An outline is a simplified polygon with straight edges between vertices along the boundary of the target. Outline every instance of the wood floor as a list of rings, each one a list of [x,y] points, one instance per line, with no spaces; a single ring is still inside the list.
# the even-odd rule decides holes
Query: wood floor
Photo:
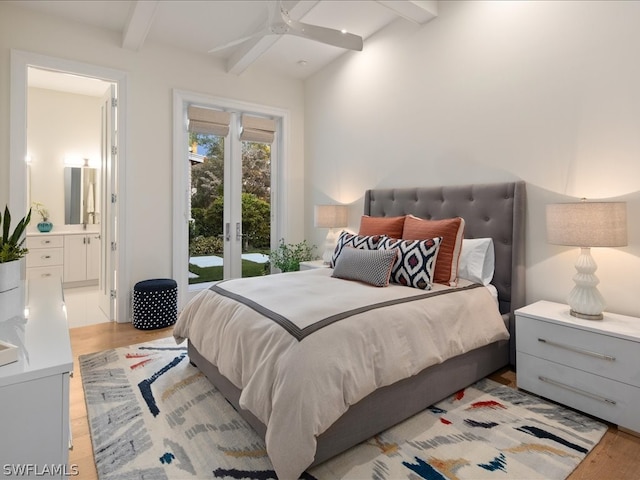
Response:
[[[143,331],[136,329],[130,324],[105,323],[71,329],[71,341],[74,358],[74,372],[71,381],[70,393],[73,448],[70,452],[69,463],[78,467],[79,477],[84,480],[98,480],[94,462],[81,377],[78,365],[78,355],[149,341],[172,335],[172,328],[149,331]],[[570,480],[634,480],[640,478],[640,438],[621,431],[611,425],[602,440],[569,477]],[[506,369],[492,375],[491,379],[515,388],[515,372]]]

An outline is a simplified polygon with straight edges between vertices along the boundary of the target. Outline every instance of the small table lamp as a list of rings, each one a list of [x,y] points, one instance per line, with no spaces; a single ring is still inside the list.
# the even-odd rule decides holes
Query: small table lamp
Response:
[[[346,205],[316,205],[314,209],[314,226],[318,228],[329,228],[325,241],[322,259],[325,264],[329,264],[331,260],[337,238],[337,228],[342,228],[347,226],[348,213],[348,209]]]
[[[575,266],[577,273],[573,278],[575,285],[569,294],[567,300],[570,307],[570,314],[580,318],[595,320],[603,319],[604,299],[596,287],[599,281],[595,274],[597,266],[590,252],[590,247],[618,247],[627,245],[627,225],[626,202],[588,202],[584,199],[577,203],[551,204],[546,206],[547,239],[550,244],[578,246],[582,249]]]

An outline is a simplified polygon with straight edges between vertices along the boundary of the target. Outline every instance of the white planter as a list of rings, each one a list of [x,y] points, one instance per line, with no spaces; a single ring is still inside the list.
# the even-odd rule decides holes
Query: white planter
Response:
[[[0,263],[0,292],[4,292],[16,288],[20,285],[21,275],[21,260],[16,260],[14,261]]]

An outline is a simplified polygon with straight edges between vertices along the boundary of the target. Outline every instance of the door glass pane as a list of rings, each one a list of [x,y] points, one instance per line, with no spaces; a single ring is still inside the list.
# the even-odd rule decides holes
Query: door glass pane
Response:
[[[216,135],[189,133],[189,140],[190,183],[191,187],[190,202],[189,246],[189,284],[217,281],[223,279],[224,249],[223,228],[224,196],[224,138]]]
[[[242,142],[242,243],[242,277],[249,277],[269,274],[268,254],[270,250],[271,240],[271,145],[266,143],[248,142]]]

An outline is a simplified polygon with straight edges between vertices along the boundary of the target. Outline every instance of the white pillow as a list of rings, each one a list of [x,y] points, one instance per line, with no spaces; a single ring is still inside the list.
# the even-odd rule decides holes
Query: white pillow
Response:
[[[493,242],[492,238],[484,238],[468,239],[464,238],[462,242],[461,252],[459,262],[458,277],[463,278],[475,283],[480,283],[487,286],[493,278],[495,266],[495,255]]]

